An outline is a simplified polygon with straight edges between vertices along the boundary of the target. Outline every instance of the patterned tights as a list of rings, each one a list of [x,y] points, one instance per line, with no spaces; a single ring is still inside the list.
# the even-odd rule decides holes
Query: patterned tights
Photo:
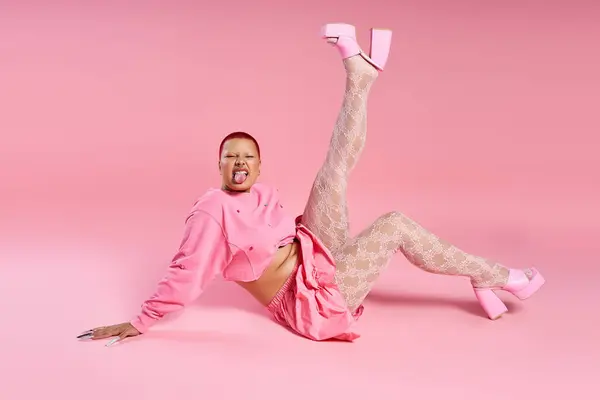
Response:
[[[358,160],[366,141],[367,123],[367,101],[370,90],[379,73],[359,55],[344,60],[346,75],[346,85],[342,106],[334,128],[325,162],[317,174],[303,216],[303,224],[320,238],[331,251],[336,261],[336,282],[352,312],[360,305],[394,254],[399,251],[414,265],[428,272],[439,274],[467,276],[475,287],[497,286],[506,283],[509,270],[501,264],[467,253],[441,239],[401,213],[391,212],[381,216],[356,237],[350,238],[346,194],[349,175]]]

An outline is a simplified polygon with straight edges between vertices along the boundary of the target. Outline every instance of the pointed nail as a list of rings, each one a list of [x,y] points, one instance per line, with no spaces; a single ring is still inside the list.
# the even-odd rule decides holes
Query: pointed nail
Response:
[[[77,335],[77,339],[85,340],[87,339],[91,339],[93,335],[92,333],[88,333],[86,334],[82,334],[78,336]]]
[[[120,339],[118,338],[120,337],[118,337],[113,339],[104,346],[109,347],[111,346]]]

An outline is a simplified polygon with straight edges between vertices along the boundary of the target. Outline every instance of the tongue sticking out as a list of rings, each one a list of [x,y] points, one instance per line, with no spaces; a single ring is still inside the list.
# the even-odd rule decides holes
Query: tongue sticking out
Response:
[[[235,182],[238,184],[242,184],[246,179],[247,178],[247,174],[243,172],[236,172],[233,177]]]

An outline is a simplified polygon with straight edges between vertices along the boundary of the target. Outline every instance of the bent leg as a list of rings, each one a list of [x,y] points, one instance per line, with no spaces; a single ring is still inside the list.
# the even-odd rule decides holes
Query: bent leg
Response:
[[[343,60],[347,76],[343,102],[334,128],[326,158],[315,179],[307,204],[303,213],[302,223],[310,230],[333,252],[344,244],[348,237],[349,223],[346,196],[349,175],[358,160],[366,141],[367,117],[367,100],[370,89],[378,74],[377,70],[370,65],[360,55]]]
[[[336,283],[346,300],[348,306],[352,312],[362,303],[381,273],[388,264],[392,256],[399,250],[412,264],[428,272],[447,275],[468,276],[475,287],[485,287],[505,284],[508,278],[509,270],[500,264],[465,252],[428,231],[416,222],[398,212],[391,212],[380,217],[359,235],[349,241],[334,254],[337,265],[335,277]]]

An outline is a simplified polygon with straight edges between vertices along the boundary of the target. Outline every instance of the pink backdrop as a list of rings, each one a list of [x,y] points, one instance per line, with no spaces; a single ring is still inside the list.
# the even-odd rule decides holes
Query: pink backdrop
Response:
[[[0,191],[0,303],[2,308],[0,398],[26,400],[44,396],[158,399],[255,399],[391,398],[498,399],[570,395],[578,399],[593,399],[591,377],[597,376],[599,352],[595,336],[598,296],[597,240],[600,226],[600,166],[598,143],[600,8],[591,1],[355,1],[153,1],[21,2],[0,0]],[[369,112],[369,142],[351,183],[350,200],[354,232],[385,211],[400,210],[466,250],[516,266],[535,265],[545,270],[549,284],[526,304],[507,303],[515,312],[496,322],[485,320],[465,280],[424,274],[398,256],[367,303],[360,341],[352,345],[314,343],[291,335],[265,318],[265,312],[237,287],[217,283],[191,308],[145,337],[107,350],[101,343],[77,343],[74,337],[84,329],[129,319],[163,274],[181,236],[183,219],[195,198],[209,186],[218,185],[217,148],[221,137],[233,130],[247,130],[260,140],[263,153],[263,179],[279,186],[294,212],[300,212],[325,151],[341,99],[344,80],[339,56],[317,36],[322,23],[342,21],[358,25],[361,43],[367,47],[368,27],[389,27],[395,31],[389,66],[373,89]]]

